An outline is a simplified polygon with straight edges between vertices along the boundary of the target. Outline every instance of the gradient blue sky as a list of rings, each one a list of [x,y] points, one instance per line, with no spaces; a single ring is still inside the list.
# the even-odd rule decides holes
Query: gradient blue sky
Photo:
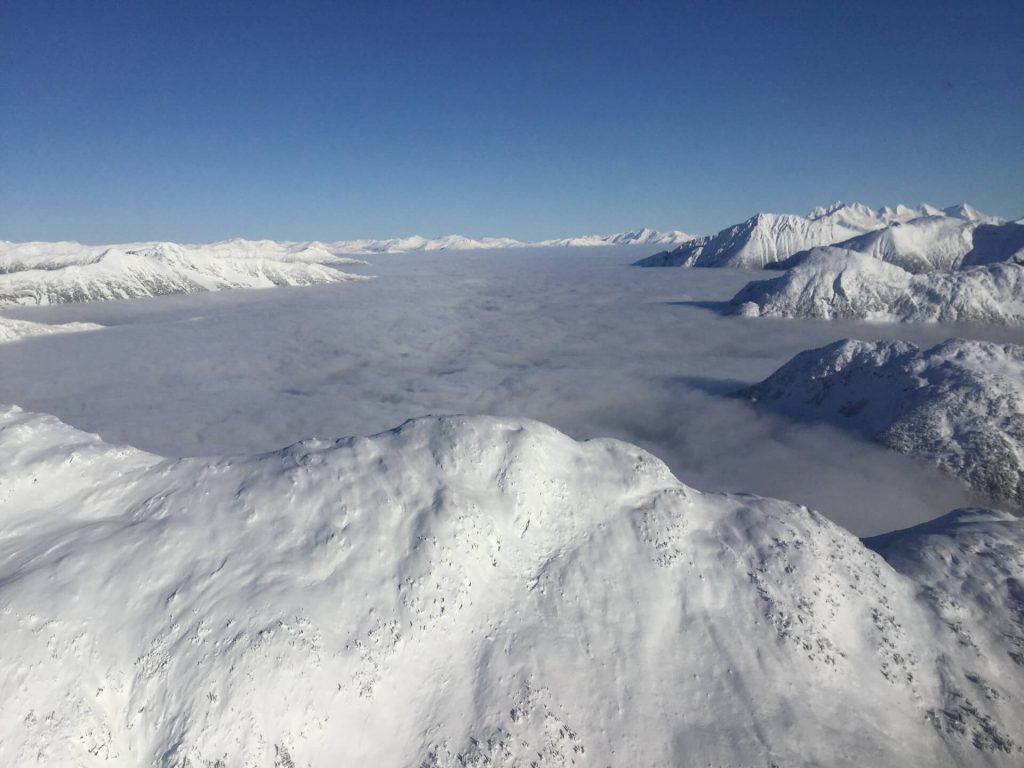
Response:
[[[965,200],[1002,217],[1024,216],[1024,3],[634,2],[216,2],[0,0],[0,239],[76,239],[93,242],[157,239],[200,241],[237,236],[285,239],[332,239],[420,234],[504,235],[527,239],[640,227],[711,232],[761,210],[799,212],[839,199],[876,205],[927,201],[942,206]]]

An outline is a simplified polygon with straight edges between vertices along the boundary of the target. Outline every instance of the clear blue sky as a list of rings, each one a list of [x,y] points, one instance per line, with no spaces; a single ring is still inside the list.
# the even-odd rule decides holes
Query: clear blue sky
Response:
[[[301,240],[457,233],[535,238],[650,226],[708,233],[762,210],[801,212],[837,199],[871,204],[968,202],[1006,217],[1024,216],[1024,3],[1018,2],[557,2],[289,2],[0,0],[0,239],[77,239],[89,242],[159,239],[198,241],[238,236]]]

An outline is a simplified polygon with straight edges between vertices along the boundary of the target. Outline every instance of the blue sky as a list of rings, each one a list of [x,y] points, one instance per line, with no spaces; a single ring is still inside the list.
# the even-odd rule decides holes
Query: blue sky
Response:
[[[839,199],[871,204],[968,202],[1006,218],[1024,215],[1024,3],[586,2],[208,2],[1,0],[0,19],[0,239],[77,239],[89,242],[159,239],[198,241],[224,238],[329,239],[451,233],[532,238],[649,227],[709,233],[761,210],[799,212]]]

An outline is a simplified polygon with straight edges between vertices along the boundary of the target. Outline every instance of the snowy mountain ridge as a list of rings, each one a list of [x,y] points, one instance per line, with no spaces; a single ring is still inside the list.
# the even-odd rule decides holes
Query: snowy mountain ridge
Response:
[[[105,443],[47,416],[0,409],[0,620],[5,656],[0,763],[23,766],[326,766],[366,764],[400,766],[775,764],[950,766],[969,764],[1019,765],[1024,741],[1024,627],[1018,586],[1024,576],[1024,525],[1004,512],[966,510],[947,518],[944,527],[900,532],[877,544],[892,565],[843,529],[801,506],[773,499],[700,493],[678,482],[661,462],[638,448],[609,439],[578,443],[542,424],[485,417],[423,418],[374,437],[309,441],[259,456],[172,460]],[[942,560],[950,550],[960,553],[954,575]]]
[[[319,244],[309,243],[291,247],[265,241],[230,241],[206,246],[183,246],[172,243],[148,243],[125,246],[81,246],[75,243],[58,243],[51,249],[44,243],[0,244],[0,304],[50,304],[224,290],[236,288],[260,288],[342,282],[366,278],[340,271],[337,266],[365,263],[329,252]]]
[[[976,226],[981,223],[997,223],[1001,220],[985,216],[966,203],[941,210],[926,204],[914,208],[902,205],[873,209],[861,204],[836,203],[826,208],[818,207],[806,216],[787,214],[760,213],[713,236],[697,238],[670,251],[661,252],[635,262],[637,266],[655,267],[660,266],[762,268],[812,248],[840,243],[880,230],[924,218],[952,221],[955,227]]]
[[[1011,263],[997,263],[950,271],[939,270],[915,274],[866,254],[835,247],[811,250],[799,263],[776,278],[751,282],[734,296],[731,303],[737,312],[749,316],[864,320],[880,322],[937,322],[1012,325],[1024,325],[1024,266]]]
[[[181,244],[166,242],[150,242],[96,246],[67,241],[53,243],[0,241],[0,304],[47,304],[151,296],[202,291],[338,282],[363,278],[339,271],[337,267],[366,264],[351,256],[361,254],[525,248],[530,247],[581,247],[618,245],[677,244],[691,237],[679,231],[664,233],[645,228],[633,232],[527,243],[507,238],[469,238],[455,234],[431,239],[418,236],[380,240],[282,242],[267,240],[232,239],[208,244]]]
[[[903,453],[920,456],[1000,502],[1024,513],[1024,347],[955,339],[925,350],[903,341],[875,342],[844,340],[822,348],[803,351],[762,382],[738,393],[764,407],[800,420],[822,420],[869,437]]]

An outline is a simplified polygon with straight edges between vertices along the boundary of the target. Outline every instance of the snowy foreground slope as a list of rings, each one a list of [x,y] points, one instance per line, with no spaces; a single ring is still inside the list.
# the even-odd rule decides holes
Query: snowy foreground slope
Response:
[[[903,206],[875,209],[859,204],[846,205],[838,203],[826,209],[819,207],[806,216],[768,213],[759,213],[746,221],[723,230],[716,235],[694,239],[679,246],[675,250],[661,252],[635,262],[637,266],[653,267],[668,266],[760,268],[786,259],[799,252],[818,246],[832,245],[898,224],[926,217],[942,224],[963,241],[962,231],[972,229],[983,221],[994,221],[966,205],[949,208],[943,211],[927,205],[914,208]]]
[[[954,339],[925,350],[903,341],[877,342],[848,340],[800,353],[764,381],[739,393],[763,406],[802,420],[826,421],[877,440],[897,451],[923,457],[997,500],[1024,511],[1024,347]]]
[[[364,279],[335,269],[337,265],[362,263],[352,259],[340,257],[314,245],[287,251],[279,247],[268,248],[249,241],[233,241],[211,246],[184,246],[172,243],[141,244],[132,246],[85,246],[75,243],[5,243],[0,246],[0,304],[49,304],[223,290],[235,288],[259,288],[287,285],[303,285]]]
[[[883,542],[893,566],[847,532],[801,506],[752,496],[702,494],[679,483],[662,463],[638,448],[609,439],[578,443],[542,424],[481,417],[424,418],[375,437],[305,442],[277,452],[252,457],[170,460],[105,443],[50,418],[10,408],[0,412],[0,625],[4,640],[0,713],[0,764],[24,766],[206,766],[809,765],[1019,765],[1024,757],[1024,678],[1022,598],[1024,527],[1000,512],[964,511],[938,531],[906,531]],[[955,574],[944,560],[955,551]]]
[[[837,248],[814,250],[798,265],[776,278],[748,283],[730,302],[737,312],[749,316],[761,316],[839,319],[843,318],[887,322],[934,322],[1024,325],[1024,265],[1000,263],[959,270],[928,272],[916,275],[867,255]]]

